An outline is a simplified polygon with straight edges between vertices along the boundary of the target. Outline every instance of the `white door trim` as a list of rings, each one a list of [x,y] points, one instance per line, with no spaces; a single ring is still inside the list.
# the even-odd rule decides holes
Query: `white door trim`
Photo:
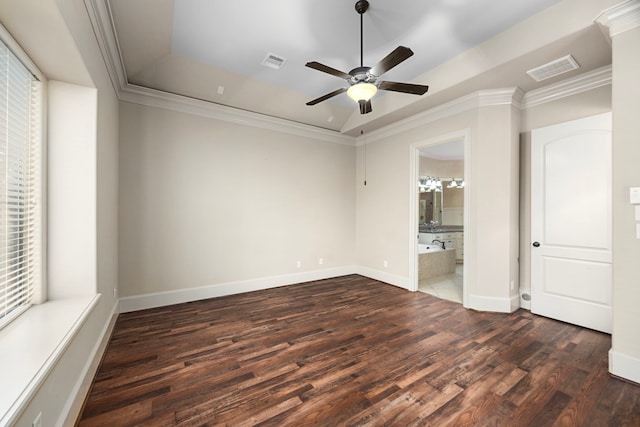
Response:
[[[418,268],[417,237],[419,232],[418,223],[418,193],[419,165],[420,157],[419,152],[421,148],[464,139],[464,178],[465,182],[463,223],[464,231],[464,243],[465,249],[463,269],[463,306],[468,307],[468,290],[471,279],[468,254],[472,251],[471,241],[472,231],[470,218],[471,206],[472,181],[471,176],[472,172],[471,165],[471,130],[468,128],[414,143],[410,145],[409,158],[410,171],[409,176],[409,243],[409,290],[415,292],[418,288]]]
[[[532,130],[531,147],[531,244],[536,247],[531,250],[531,312],[608,333],[612,326],[612,229],[611,202],[612,198],[611,129],[611,113],[605,113]]]

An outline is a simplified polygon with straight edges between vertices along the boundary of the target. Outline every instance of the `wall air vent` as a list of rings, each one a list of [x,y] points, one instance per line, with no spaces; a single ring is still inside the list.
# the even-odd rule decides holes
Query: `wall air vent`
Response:
[[[285,62],[286,62],[286,58],[276,55],[272,53],[269,53],[262,62],[262,66],[263,65],[270,68],[276,69],[280,69]]]
[[[556,76],[576,69],[580,67],[579,65],[571,55],[568,55],[527,71],[525,72],[533,79],[539,82]]]

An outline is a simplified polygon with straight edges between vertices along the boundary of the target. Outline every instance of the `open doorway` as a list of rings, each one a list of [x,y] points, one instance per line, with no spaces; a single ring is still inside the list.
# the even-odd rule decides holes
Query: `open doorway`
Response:
[[[424,292],[446,300],[464,304],[465,300],[465,231],[468,224],[469,192],[469,162],[464,160],[469,157],[468,131],[462,131],[412,145],[411,150],[411,161],[413,168],[411,172],[411,207],[412,217],[410,223],[412,228],[411,257],[411,290]]]

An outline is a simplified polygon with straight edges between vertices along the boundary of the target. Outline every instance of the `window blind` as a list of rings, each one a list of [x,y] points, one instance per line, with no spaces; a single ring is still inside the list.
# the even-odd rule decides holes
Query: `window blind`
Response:
[[[37,81],[29,71],[4,43],[0,42],[0,328],[25,310],[31,305],[34,293],[41,284],[40,268],[41,242],[40,234],[41,214],[40,177],[41,173],[40,96]]]

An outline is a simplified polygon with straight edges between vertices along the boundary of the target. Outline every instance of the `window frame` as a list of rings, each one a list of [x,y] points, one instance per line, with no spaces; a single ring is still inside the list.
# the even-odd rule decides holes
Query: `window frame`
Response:
[[[26,143],[30,152],[27,158],[29,173],[33,175],[33,194],[29,194],[28,214],[36,217],[28,222],[34,229],[27,231],[29,241],[21,243],[20,250],[25,246],[27,251],[33,251],[29,256],[29,270],[32,275],[33,286],[30,300],[25,304],[20,304],[0,318],[0,330],[18,318],[34,304],[39,304],[47,301],[46,266],[46,161],[47,157],[45,132],[46,128],[46,89],[47,81],[45,77],[4,27],[0,23],[0,40],[7,49],[7,54],[12,56],[32,77],[29,98],[28,138]]]

